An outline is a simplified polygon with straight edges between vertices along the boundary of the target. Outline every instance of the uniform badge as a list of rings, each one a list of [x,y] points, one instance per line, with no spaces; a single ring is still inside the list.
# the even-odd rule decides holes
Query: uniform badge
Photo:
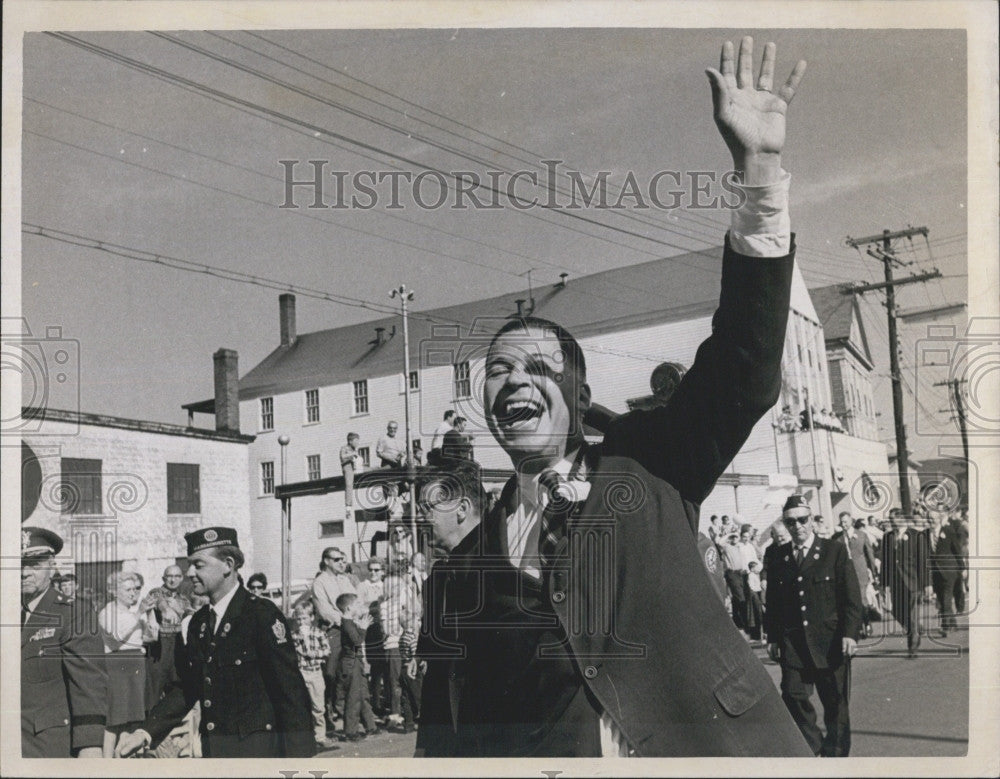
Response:
[[[222,632],[223,636],[224,636],[230,632],[231,628],[231,624],[227,622],[223,625]]]
[[[272,627],[276,640],[276,644],[284,644],[287,640],[286,629],[284,625],[280,620],[276,620]]]
[[[32,635],[30,640],[42,640],[54,637],[55,633],[55,627],[40,628],[36,633]]]
[[[218,536],[217,532],[213,529],[209,529],[204,532],[204,540],[210,543],[217,540]]]
[[[207,624],[203,622],[200,626],[199,637],[200,638],[204,638],[205,634],[206,634]]]
[[[22,530],[21,535],[21,551],[23,552],[29,548],[30,544],[30,532],[26,530]]]
[[[714,547],[710,547],[705,551],[704,561],[706,567],[710,573],[716,573],[718,566],[718,555],[717,551]]]
[[[814,560],[819,560],[820,556],[819,553],[814,554]]]

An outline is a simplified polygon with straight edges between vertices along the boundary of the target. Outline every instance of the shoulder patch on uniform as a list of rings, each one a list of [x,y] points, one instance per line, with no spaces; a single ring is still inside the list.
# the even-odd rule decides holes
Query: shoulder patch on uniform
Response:
[[[707,548],[704,554],[704,562],[706,567],[710,573],[716,573],[718,566],[718,553],[714,546]]]
[[[281,644],[287,642],[287,632],[285,626],[280,619],[276,619],[272,627],[272,629],[276,638],[276,643]]]

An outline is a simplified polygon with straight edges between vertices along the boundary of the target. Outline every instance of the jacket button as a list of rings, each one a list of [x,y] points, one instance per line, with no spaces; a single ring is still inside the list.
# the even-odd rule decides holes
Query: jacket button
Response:
[[[593,679],[597,677],[598,671],[596,667],[591,665],[587,665],[584,670],[584,676],[588,679]]]
[[[803,577],[802,576],[798,576],[797,579],[797,581],[801,582],[803,579]]]
[[[799,595],[802,596],[804,596],[804,591],[799,591]]]
[[[215,726],[216,725],[212,722],[208,722],[205,726],[206,730],[210,732],[214,730]]]
[[[556,603],[562,603],[565,599],[565,593],[561,591],[555,591],[552,595],[552,600]]]
[[[69,719],[64,719],[63,722],[64,725],[69,725]]]
[[[802,611],[806,611],[806,605],[802,605],[801,608]]]
[[[213,660],[212,656],[208,656],[206,659],[206,663],[211,664]]]
[[[806,620],[804,619],[802,623],[804,627],[805,626],[808,626],[808,620]]]
[[[206,708],[210,708],[213,702],[209,699],[207,699],[203,702],[203,706]]]
[[[241,665],[242,663],[241,659],[237,659],[234,664],[238,666]]]
[[[207,685],[211,685],[212,681],[211,677],[206,676],[204,679],[205,684]]]
[[[268,722],[265,726],[265,728],[267,731],[271,731],[272,729],[272,725],[269,723]]]

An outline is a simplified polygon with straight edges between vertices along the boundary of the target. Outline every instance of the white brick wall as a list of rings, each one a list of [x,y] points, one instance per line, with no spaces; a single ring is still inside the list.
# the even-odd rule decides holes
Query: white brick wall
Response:
[[[204,526],[219,525],[237,528],[240,544],[250,562],[255,554],[247,490],[248,444],[90,425],[46,420],[39,433],[26,433],[23,438],[36,453],[42,468],[42,495],[34,512],[25,524],[52,529],[67,541],[66,551],[58,557],[60,568],[69,571],[73,562],[91,562],[93,552],[70,542],[71,536],[99,526],[111,531],[115,541],[115,559],[122,561],[124,570],[136,570],[144,577],[146,589],[160,584],[163,568],[186,554],[183,534]],[[61,476],[60,457],[98,459],[102,461],[102,517],[61,515],[58,493]],[[201,513],[196,515],[167,514],[167,463],[199,464]],[[76,547],[80,558],[74,560],[71,550]]]

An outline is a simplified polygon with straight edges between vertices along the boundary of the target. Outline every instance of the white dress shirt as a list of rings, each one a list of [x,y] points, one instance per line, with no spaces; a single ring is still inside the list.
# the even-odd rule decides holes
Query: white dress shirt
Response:
[[[217,633],[222,624],[222,621],[228,606],[240,585],[234,587],[215,604],[209,605],[216,615],[216,621],[215,632]]]

